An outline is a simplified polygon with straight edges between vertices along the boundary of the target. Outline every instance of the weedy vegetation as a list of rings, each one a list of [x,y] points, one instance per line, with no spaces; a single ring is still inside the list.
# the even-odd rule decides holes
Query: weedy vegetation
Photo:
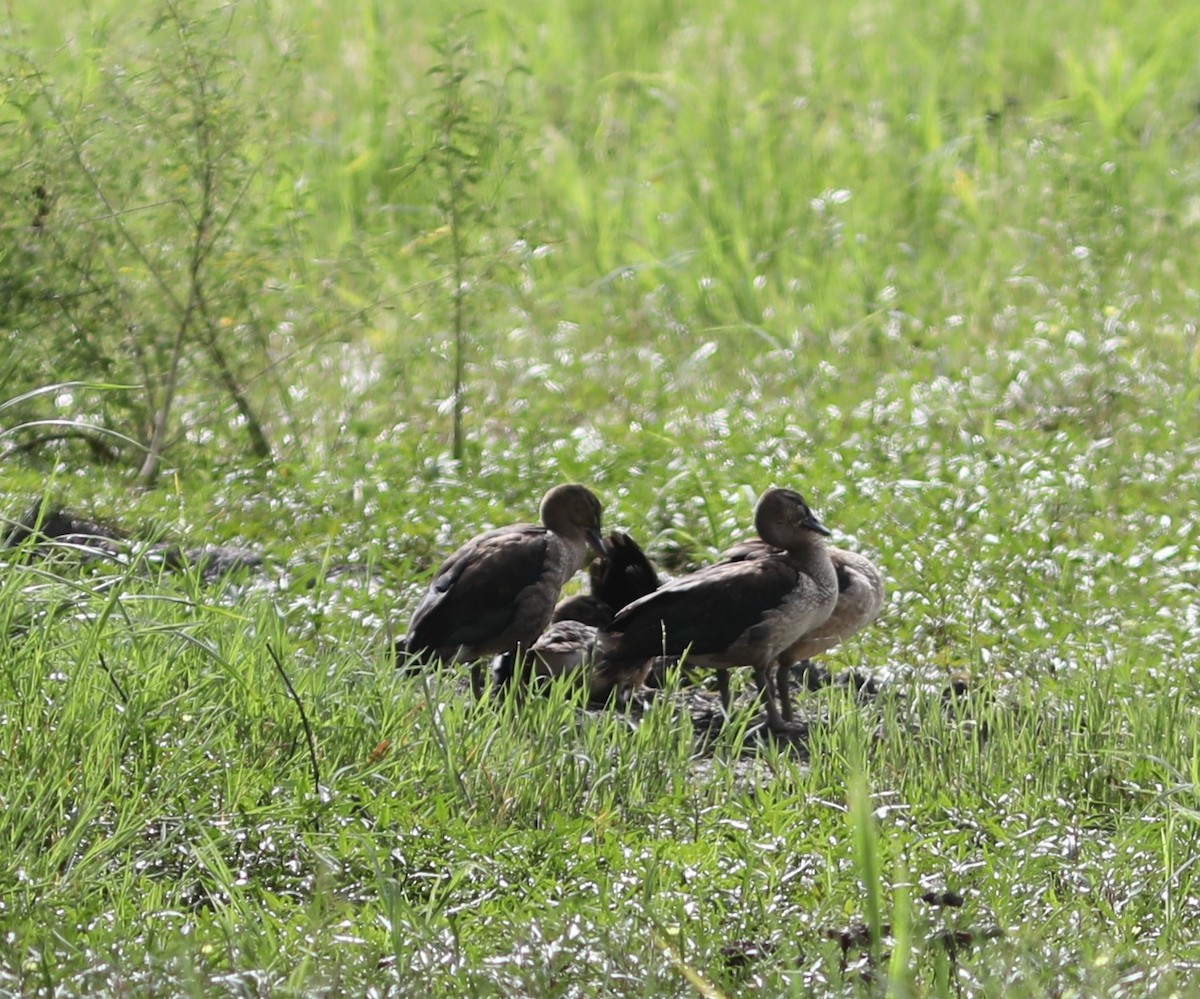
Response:
[[[1128,996],[1191,994],[1200,971],[1200,381],[1200,66],[1197,4],[786,2],[419,4],[98,3],[7,7],[0,43],[0,515],[0,833],[0,991],[6,994]],[[705,563],[748,531],[753,498],[770,483],[799,487],[842,543],[872,556],[888,573],[890,599],[880,622],[827,657],[833,673],[869,676],[879,689],[833,684],[800,700],[810,730],[803,747],[760,738],[749,706],[703,742],[678,697],[660,696],[637,723],[617,712],[585,713],[574,689],[502,704],[473,704],[458,672],[397,674],[390,651],[435,563],[478,529],[535,517],[538,496],[555,481],[584,481],[669,574]],[[11,532],[35,505],[118,526],[130,537],[95,554]],[[263,562],[213,573],[198,559],[163,555],[209,545],[255,550]]]

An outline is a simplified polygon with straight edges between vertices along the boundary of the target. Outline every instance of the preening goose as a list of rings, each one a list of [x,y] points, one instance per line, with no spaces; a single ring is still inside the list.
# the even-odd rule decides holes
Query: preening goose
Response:
[[[544,495],[540,510],[541,525],[516,524],[492,530],[470,539],[442,563],[412,617],[403,650],[410,656],[444,661],[472,661],[472,687],[478,697],[483,690],[483,668],[479,661],[489,656],[502,656],[497,672],[498,683],[508,682],[519,656],[529,649],[549,624],[563,584],[583,566],[589,546],[600,555],[605,550],[601,532],[601,506],[597,498],[583,485],[570,484],[555,486]]]
[[[761,496],[755,509],[755,529],[770,550],[759,557],[719,563],[679,578],[626,606],[598,633],[599,657],[591,679],[592,697],[605,698],[615,689],[640,684],[655,656],[686,657],[689,664],[718,669],[749,665],[764,688],[770,692],[770,671],[781,652],[828,618],[837,601],[837,578],[824,541],[829,532],[796,491],[772,487]],[[766,701],[768,724],[776,730],[786,727],[769,692]]]
[[[656,571],[636,542],[627,534],[615,531],[606,538],[607,554],[594,560],[589,567],[590,592],[569,597],[561,601],[555,608],[551,624],[531,648],[538,674],[549,677],[561,676],[591,663],[594,655],[597,628],[610,623],[616,612],[631,602],[657,589],[659,582]]]
[[[790,721],[793,717],[788,673],[793,665],[809,661],[814,656],[827,652],[874,621],[882,610],[885,598],[885,585],[882,573],[876,565],[860,554],[830,545],[827,550],[837,576],[838,594],[834,610],[826,620],[803,635],[779,655],[775,684],[777,688],[784,719]],[[762,557],[773,549],[756,539],[744,542],[724,552],[726,559],[737,561]]]

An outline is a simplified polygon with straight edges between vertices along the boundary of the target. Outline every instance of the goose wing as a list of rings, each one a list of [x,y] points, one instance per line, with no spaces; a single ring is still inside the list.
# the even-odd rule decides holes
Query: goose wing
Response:
[[[592,575],[591,586],[594,594],[613,608],[620,608],[657,589],[659,585],[657,573],[640,547],[632,537],[622,532],[613,532],[608,539],[608,555],[593,565],[600,570]]]
[[[717,564],[673,581],[623,608],[601,635],[605,655],[617,659],[681,655],[690,648],[692,656],[718,655],[736,646],[753,645],[766,616],[785,602],[797,586],[798,570],[784,557],[764,557]]]
[[[483,533],[465,544],[442,564],[414,613],[408,632],[407,650],[411,653],[482,643],[502,632],[512,622],[522,591],[541,582],[546,570],[548,547],[547,529],[533,525],[514,525]]]

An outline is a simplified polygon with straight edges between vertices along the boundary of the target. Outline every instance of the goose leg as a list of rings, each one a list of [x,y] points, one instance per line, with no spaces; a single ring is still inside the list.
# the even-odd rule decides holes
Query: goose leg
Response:
[[[759,687],[760,697],[766,710],[768,727],[771,731],[778,732],[788,731],[791,727],[788,720],[781,717],[777,700],[774,664],[754,667],[754,674]]]
[[[792,663],[787,659],[781,658],[778,662],[775,675],[775,681],[782,717],[788,722],[793,721],[794,715],[791,697],[790,681]]]
[[[768,727],[772,732],[783,733],[795,730],[795,726],[781,717],[778,706],[773,697],[768,696],[765,703]]]
[[[485,678],[484,665],[482,661],[478,660],[471,663],[470,672],[471,691],[477,702],[483,698],[485,687]]]
[[[754,666],[753,673],[757,689],[757,700],[765,706],[775,699],[776,693],[775,679],[772,664],[765,667]]]
[[[781,658],[777,663],[773,663],[763,668],[754,668],[755,681],[758,687],[758,698],[766,710],[770,719],[774,707],[778,704],[781,710],[775,717],[790,723],[794,718],[789,687],[789,662]]]

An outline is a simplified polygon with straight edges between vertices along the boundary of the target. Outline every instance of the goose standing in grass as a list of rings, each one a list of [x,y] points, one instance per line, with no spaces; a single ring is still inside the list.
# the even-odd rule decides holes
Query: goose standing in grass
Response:
[[[404,645],[404,653],[422,660],[472,661],[472,688],[478,698],[484,692],[482,659],[498,655],[497,681],[503,685],[511,678],[521,655],[531,647],[549,623],[563,585],[584,565],[589,547],[602,555],[606,549],[601,534],[601,506],[597,498],[581,484],[558,485],[545,493],[540,510],[541,525],[516,524],[491,530],[472,538],[442,563],[413,615]]]
[[[531,648],[537,673],[545,677],[563,676],[591,663],[594,657],[597,629],[611,622],[617,611],[633,601],[657,589],[659,581],[655,568],[631,536],[615,531],[606,538],[607,554],[594,560],[589,568],[590,592],[569,597],[561,601],[555,608],[551,624]]]
[[[679,578],[626,606],[598,634],[600,656],[592,675],[592,696],[598,699],[642,682],[655,656],[686,657],[689,664],[710,668],[751,667],[766,693],[768,726],[777,731],[787,727],[771,694],[771,670],[781,652],[828,618],[837,602],[837,578],[824,541],[829,532],[796,491],[772,487],[761,496],[755,508],[755,529],[771,550],[756,558],[718,563]]]
[[[783,717],[787,722],[793,719],[789,674],[795,664],[807,664],[811,668],[811,657],[827,652],[874,621],[884,607],[885,585],[882,573],[876,565],[860,554],[829,545],[827,550],[837,576],[838,594],[834,610],[826,620],[806,633],[779,655],[775,681]],[[726,560],[737,561],[759,558],[775,550],[760,540],[754,539],[738,544],[724,553]]]

